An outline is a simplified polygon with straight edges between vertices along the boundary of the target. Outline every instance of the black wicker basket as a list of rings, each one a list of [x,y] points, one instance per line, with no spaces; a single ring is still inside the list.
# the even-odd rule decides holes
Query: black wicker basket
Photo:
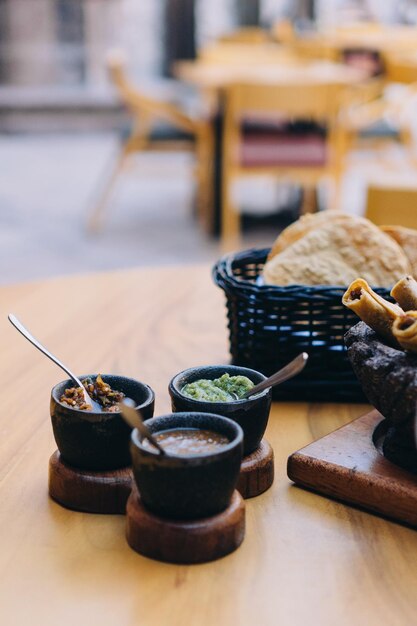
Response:
[[[283,400],[367,402],[348,360],[344,342],[344,335],[359,319],[341,303],[346,286],[311,286],[299,285],[283,287],[257,284],[257,280],[262,271],[269,249],[252,249],[221,258],[212,270],[215,283],[224,290],[226,295],[232,362],[237,365],[251,367],[269,376],[302,351],[309,353],[309,363],[299,376],[275,388],[274,398]],[[379,294],[391,300],[387,289],[375,289]]]

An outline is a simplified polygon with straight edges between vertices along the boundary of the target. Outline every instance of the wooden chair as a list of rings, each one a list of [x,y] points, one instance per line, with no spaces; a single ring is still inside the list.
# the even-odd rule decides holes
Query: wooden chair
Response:
[[[271,32],[271,36],[281,43],[286,44],[292,44],[297,38],[297,34],[293,24],[290,20],[286,19],[281,19],[272,26]]]
[[[223,165],[222,220],[221,232],[223,248],[228,249],[236,245],[240,229],[240,216],[233,200],[232,191],[233,184],[239,177],[251,175],[267,174],[280,177],[296,182],[305,187],[316,186],[322,177],[330,175],[335,183],[334,206],[337,202],[337,192],[342,166],[342,156],[339,151],[336,118],[339,110],[342,88],[335,84],[313,84],[309,85],[289,84],[282,85],[254,84],[236,84],[231,86],[227,92],[223,142]],[[251,135],[245,135],[245,121],[248,117],[266,120],[275,119],[278,113],[288,120],[310,120],[326,127],[325,135],[319,133],[293,134],[271,129]]]
[[[242,27],[221,36],[217,39],[218,42],[227,43],[247,44],[254,45],[265,43],[270,40],[269,32],[260,27],[252,26],[248,26],[246,27]]]
[[[359,52],[362,48],[361,39],[365,40],[367,35],[371,36],[376,33],[380,32],[382,27],[377,23],[367,22],[346,26],[342,26],[335,28],[330,31],[319,32],[315,34],[293,31],[292,37],[287,37],[287,43],[292,46],[298,54],[310,59],[321,59],[336,62],[342,62],[352,65],[358,65],[362,55],[362,61],[360,64],[364,70],[365,59],[373,54],[371,50]],[[283,40],[280,36],[280,23],[273,25],[272,32],[276,40]],[[374,63],[370,64],[371,59],[367,59],[370,72],[380,68],[380,63],[375,61]]]
[[[324,39],[317,37],[312,37],[296,30],[293,25],[289,20],[280,20],[271,27],[271,38],[280,44],[284,44],[293,54],[309,61],[314,60],[340,61],[340,53],[327,43]]]
[[[117,89],[122,101],[130,112],[132,116],[132,130],[122,146],[120,154],[114,170],[89,218],[88,229],[92,232],[97,231],[101,224],[103,214],[116,181],[130,156],[134,153],[152,150],[176,150],[183,149],[190,150],[195,153],[197,162],[195,172],[197,183],[197,207],[199,220],[204,228],[210,229],[208,223],[211,213],[211,191],[213,148],[212,126],[206,119],[192,117],[173,104],[152,98],[144,94],[128,79],[125,69],[125,57],[120,51],[113,51],[108,54],[107,64],[111,80]],[[180,131],[184,137],[179,141],[168,140],[164,141],[154,139],[152,133],[156,125],[163,122]]]
[[[407,227],[417,229],[417,187],[403,186],[393,181],[390,185],[384,184],[380,186],[373,185],[368,188],[365,216],[378,225],[388,225],[393,224]]]
[[[417,83],[405,86],[400,98],[390,99],[384,90],[386,86],[381,80],[374,80],[352,91],[356,92],[350,104],[344,107],[340,122],[340,137],[344,144],[344,152],[359,147],[371,147],[379,150],[393,144],[402,145],[408,151],[410,160],[415,161],[414,149],[410,123],[407,114],[407,108],[411,100],[417,97]]]
[[[384,57],[387,81],[409,84],[413,83],[417,83],[417,56],[415,52],[412,54],[388,53]]]

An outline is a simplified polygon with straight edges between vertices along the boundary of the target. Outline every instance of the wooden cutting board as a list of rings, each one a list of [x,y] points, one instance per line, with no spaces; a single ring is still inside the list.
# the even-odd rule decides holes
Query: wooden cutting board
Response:
[[[382,415],[374,410],[292,454],[288,459],[287,469],[288,477],[298,485],[389,518],[412,526],[417,527],[417,477],[393,464],[383,456],[373,438],[376,427],[382,422]]]

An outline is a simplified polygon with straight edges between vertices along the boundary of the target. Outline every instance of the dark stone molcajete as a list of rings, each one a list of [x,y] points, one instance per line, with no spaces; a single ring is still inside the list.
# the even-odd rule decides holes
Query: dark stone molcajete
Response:
[[[417,355],[390,347],[381,341],[374,331],[363,322],[359,322],[346,333],[345,340],[350,361],[357,377],[369,401],[386,419],[389,425],[383,444],[383,451],[385,456],[394,463],[410,471],[417,473],[417,455],[414,426],[417,398]]]
[[[246,399],[229,402],[209,402],[186,397],[181,391],[185,384],[194,382],[200,379],[206,379],[213,380],[227,373],[231,376],[243,375],[250,379],[255,385],[267,379],[261,372],[247,368],[230,365],[218,365],[190,368],[176,375],[169,384],[169,391],[171,398],[172,410],[176,412],[189,412],[194,411],[222,415],[235,421],[240,425],[244,433],[244,457],[250,454],[258,448],[265,432],[267,425],[270,411],[272,396],[271,388],[267,389],[260,393]]]
[[[65,380],[54,387],[51,393],[50,412],[55,440],[64,462],[74,467],[81,469],[100,471],[118,469],[131,464],[129,445],[131,429],[125,422],[119,412],[113,413],[85,411],[63,404],[59,400],[66,388],[73,386],[73,381]],[[115,375],[103,375],[103,380],[114,389],[122,392],[134,401],[145,419],[152,418],[154,409],[154,393],[148,385],[127,377]],[[80,377],[82,378],[91,377],[96,378],[94,374]]]
[[[397,427],[393,426],[389,428],[384,439],[382,448],[385,457],[394,463],[413,473],[417,474],[417,455],[414,431],[414,425],[411,421]]]
[[[230,441],[214,452],[191,456],[175,456],[161,455],[142,445],[137,429],[132,431],[131,444],[132,465],[135,479],[141,499],[145,507],[157,515],[172,519],[198,519],[214,515],[226,509],[229,505],[239,477],[243,446],[243,433],[241,428],[233,421],[218,415],[203,413],[174,413],[147,420],[146,425],[153,434],[167,429],[188,428],[196,428],[213,431],[227,437]]]

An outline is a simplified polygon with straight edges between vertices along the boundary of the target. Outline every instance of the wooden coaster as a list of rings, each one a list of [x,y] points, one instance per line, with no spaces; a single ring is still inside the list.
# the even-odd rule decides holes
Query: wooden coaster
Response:
[[[299,485],[316,491],[320,493],[409,525],[417,526],[417,476],[410,473],[391,463],[381,454],[379,442],[373,443],[381,429],[377,428],[383,418],[378,411],[374,410],[367,414],[294,453],[288,459],[287,471],[289,478]]]
[[[251,454],[245,457],[242,462],[240,474],[237,487],[238,490],[245,499],[257,496],[269,489],[273,482],[274,478],[274,456],[272,448],[268,441],[263,439],[257,449]]]
[[[134,486],[128,501],[126,510],[127,514],[126,537],[131,548],[142,555],[161,561],[184,564],[193,564],[211,561],[227,555],[237,549],[243,541],[245,532],[245,504],[239,493],[235,490],[231,503],[227,509],[218,515],[197,520],[178,521],[162,518],[148,511],[143,505]]]
[[[78,469],[68,465],[61,460],[59,451],[56,451],[49,460],[49,493],[50,497],[65,507],[79,511],[94,513],[124,514],[127,500],[130,494],[133,480],[132,471],[130,467],[110,471],[98,472]]]

